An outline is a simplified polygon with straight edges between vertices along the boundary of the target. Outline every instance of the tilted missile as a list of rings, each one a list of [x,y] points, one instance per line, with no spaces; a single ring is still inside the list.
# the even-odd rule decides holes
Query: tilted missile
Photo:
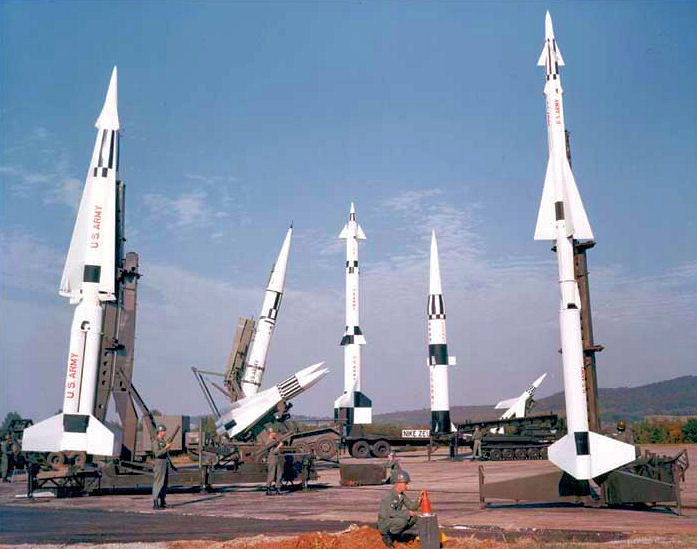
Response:
[[[257,393],[261,385],[266,365],[267,356],[281,303],[284,289],[293,227],[291,225],[287,232],[277,259],[271,271],[261,310],[250,349],[247,358],[242,377],[241,387],[246,397]]]
[[[443,434],[452,432],[452,424],[450,419],[448,366],[456,364],[456,358],[448,355],[446,331],[446,316],[441,281],[438,251],[435,231],[433,231],[431,240],[429,290],[427,309],[428,361],[430,384],[431,434]]]
[[[547,11],[545,27],[545,45],[538,62],[546,71],[545,87],[549,158],[534,238],[538,240],[555,240],[561,296],[560,325],[565,400],[568,434],[549,447],[548,452],[549,460],[578,480],[588,480],[635,460],[634,446],[589,431],[580,313],[581,305],[574,270],[573,239],[592,239],[593,235],[566,154],[564,118],[559,66],[564,65],[554,34],[551,18]]]
[[[226,433],[231,438],[245,433],[251,429],[261,420],[271,412],[282,402],[288,402],[314,385],[328,373],[328,369],[322,367],[324,363],[320,362],[298,372],[275,386],[234,402],[220,417],[216,422],[216,426],[218,434]]]
[[[59,291],[60,295],[70,298],[70,304],[76,304],[71,331],[62,413],[29,427],[23,432],[22,451],[83,451],[90,454],[116,456],[121,450],[121,432],[102,423],[93,415],[97,390],[104,309],[104,302],[115,300],[117,238],[116,221],[116,186],[119,164],[119,120],[117,106],[117,70],[114,66],[103,109],[95,124],[98,130],[93,153],[75,224]]]
[[[338,238],[346,240],[345,317],[345,331],[340,343],[344,350],[344,393],[334,402],[335,414],[335,419],[346,421],[347,425],[372,423],[372,402],[361,390],[361,368],[362,352],[361,348],[366,342],[359,324],[359,284],[358,241],[367,239],[357,220],[353,201],[350,206],[349,218]]]
[[[527,403],[533,396],[536,390],[545,378],[547,374],[545,373],[534,381],[529,388],[518,397],[498,402],[494,409],[506,409],[506,410],[500,419],[519,418],[525,417],[526,413]]]

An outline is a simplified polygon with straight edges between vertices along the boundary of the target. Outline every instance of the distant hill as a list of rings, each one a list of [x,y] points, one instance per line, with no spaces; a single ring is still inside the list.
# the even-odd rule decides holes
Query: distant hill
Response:
[[[632,422],[643,420],[647,415],[697,416],[697,376],[683,376],[677,378],[637,387],[603,388],[599,389],[599,398],[601,405],[601,417],[603,422],[612,423],[620,419]],[[374,415],[375,423],[394,423],[410,425],[427,425],[430,421],[430,409],[422,409],[379,414]],[[495,409],[491,406],[455,406],[451,408],[451,416],[454,422],[459,423],[465,420],[482,420],[497,419],[502,411]],[[555,413],[564,415],[564,396],[561,392],[537,401],[534,410],[534,414]]]

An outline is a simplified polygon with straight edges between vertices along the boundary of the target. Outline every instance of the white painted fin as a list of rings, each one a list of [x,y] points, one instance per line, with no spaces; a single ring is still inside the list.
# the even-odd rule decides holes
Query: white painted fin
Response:
[[[365,234],[362,229],[360,225],[357,224],[357,231],[356,238],[359,240],[365,240],[366,238]]]
[[[53,452],[67,451],[84,452],[91,455],[116,456],[120,455],[122,436],[120,430],[110,428],[93,416],[81,416],[87,418],[86,430],[82,432],[70,432],[65,429],[65,414],[61,413],[31,426],[24,430],[22,441],[22,451]]]
[[[578,480],[590,480],[633,461],[636,457],[636,451],[634,446],[588,431],[588,455],[577,455],[576,441],[574,436],[567,434],[548,448],[548,454],[549,460],[561,469],[565,471]]]
[[[507,409],[512,407],[517,403],[520,398],[521,397],[510,398],[512,399],[503,400],[501,401],[496,404],[495,409]]]

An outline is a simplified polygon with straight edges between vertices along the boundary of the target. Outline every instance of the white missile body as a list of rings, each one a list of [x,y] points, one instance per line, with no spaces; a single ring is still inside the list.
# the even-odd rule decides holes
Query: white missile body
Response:
[[[291,376],[282,382],[270,388],[236,401],[221,415],[216,424],[218,434],[226,433],[231,438],[247,431],[253,427],[283,401],[288,402],[314,385],[328,373],[328,369],[322,367],[324,363],[320,362],[304,369]]]
[[[287,232],[277,259],[271,271],[261,310],[254,335],[253,341],[248,354],[242,379],[241,387],[246,397],[251,396],[257,393],[261,385],[263,376],[265,370],[268,351],[275,327],[278,313],[280,307],[284,289],[293,227],[291,226]]]
[[[344,393],[334,402],[335,418],[345,418],[348,424],[372,424],[372,401],[361,392],[361,348],[366,342],[361,330],[359,320],[359,277],[358,254],[358,241],[367,239],[356,219],[355,207],[352,201],[350,208],[349,219],[338,237],[346,241],[345,318],[346,329],[340,344],[344,349]]]
[[[429,292],[427,307],[428,361],[430,384],[431,434],[443,434],[452,432],[452,424],[450,418],[448,371],[448,366],[456,364],[455,356],[448,356],[446,329],[446,316],[442,288],[437,243],[434,230],[431,238]]]
[[[546,67],[546,83],[545,87],[548,136],[549,158],[534,238],[538,240],[555,240],[561,296],[560,324],[565,400],[568,434],[548,448],[549,461],[579,480],[591,479],[634,460],[636,451],[632,446],[589,431],[580,316],[581,305],[574,270],[573,239],[592,239],[593,235],[566,154],[564,118],[560,77],[558,67],[564,64],[554,36],[551,18],[547,11],[545,26],[546,41],[537,65]]]
[[[114,66],[104,106],[96,123],[98,133],[75,224],[59,291],[60,295],[70,298],[70,304],[76,304],[71,332],[62,412],[23,431],[22,451],[83,451],[91,454],[115,456],[121,451],[121,433],[103,424],[93,415],[97,387],[104,309],[104,302],[115,300],[116,262],[116,187],[119,153],[119,121],[117,107],[117,70]]]
[[[547,374],[545,373],[534,381],[528,389],[522,393],[519,397],[515,397],[511,399],[500,401],[495,407],[495,409],[502,409],[506,408],[506,412],[502,415],[500,419],[519,418],[525,417],[528,402],[533,396],[536,390],[545,378]]]

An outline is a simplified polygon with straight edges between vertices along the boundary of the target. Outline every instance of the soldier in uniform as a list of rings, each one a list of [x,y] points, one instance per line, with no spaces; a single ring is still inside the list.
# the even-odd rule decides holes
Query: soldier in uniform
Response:
[[[1,457],[1,473],[3,482],[9,482],[8,476],[13,465],[14,449],[14,442],[10,433],[6,433],[1,445],[2,456]]]
[[[387,474],[387,478],[384,483],[388,484],[391,483],[393,478],[397,471],[401,470],[401,466],[399,462],[396,458],[396,455],[394,451],[391,451],[388,456],[388,461],[385,466]]]
[[[283,445],[283,441],[279,440],[269,452],[267,459],[267,472],[266,495],[280,495],[280,486],[281,486],[285,460],[282,451]],[[271,438],[275,440],[276,436]]]
[[[309,452],[304,455],[302,461],[302,486],[304,491],[307,491],[309,489],[308,484],[313,469],[315,457],[313,449],[310,449]]]
[[[475,429],[473,436],[473,441],[472,460],[481,459],[482,455],[481,448],[481,442],[483,435],[482,428],[478,425]]]
[[[616,425],[616,433],[613,433],[612,437],[624,443],[630,444],[634,444],[634,439],[633,435],[631,431],[627,430],[626,422],[623,420],[619,420]]]
[[[157,436],[153,443],[154,462],[153,473],[154,474],[152,492],[154,509],[166,509],[166,496],[168,484],[168,473],[170,461],[168,449],[172,446],[172,442],[166,440],[166,427],[163,423],[157,426]]]
[[[404,532],[416,524],[417,518],[416,512],[421,502],[421,495],[415,502],[408,498],[405,493],[410,479],[409,475],[406,471],[399,469],[393,475],[392,479],[393,488],[384,494],[381,499],[378,517],[378,529],[381,533],[384,544],[388,547],[393,547],[394,542]]]

